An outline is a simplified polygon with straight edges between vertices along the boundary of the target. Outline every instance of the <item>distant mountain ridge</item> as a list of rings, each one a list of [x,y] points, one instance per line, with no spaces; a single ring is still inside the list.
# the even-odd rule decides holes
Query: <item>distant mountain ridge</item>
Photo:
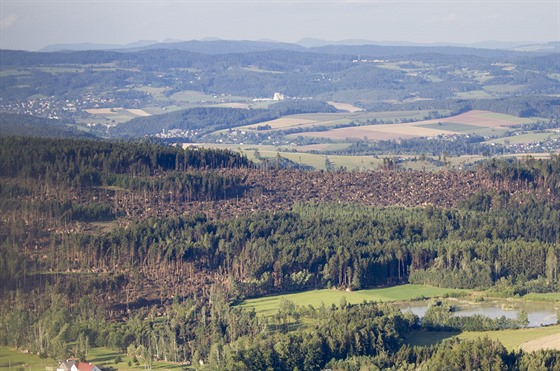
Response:
[[[460,43],[442,42],[422,43],[402,41],[379,41],[360,39],[350,39],[334,41],[311,38],[305,38],[295,43],[307,48],[311,48],[338,45],[352,46],[365,45],[390,46],[425,47],[456,47],[490,49],[497,49],[514,50],[531,46],[544,48],[553,46],[559,42],[536,43],[529,41],[518,41],[508,42],[491,40],[472,43]]]
[[[432,52],[449,48],[458,52],[476,49],[485,50],[513,51],[543,53],[560,53],[560,42],[556,41],[544,43],[532,43],[528,41],[511,42],[487,41],[469,44],[453,43],[419,43],[396,41],[377,41],[353,39],[337,41],[332,41],[310,38],[306,38],[294,43],[290,43],[267,40],[224,40],[207,38],[209,39],[183,41],[171,40],[160,42],[149,40],[144,40],[126,44],[108,44],[86,43],[55,44],[44,47],[38,52],[75,51],[104,50],[125,51],[136,51],[160,49],[180,50],[205,54],[223,54],[253,52],[273,50],[306,51],[316,51],[330,53],[347,53],[352,54],[361,53],[365,50],[376,55],[395,49],[389,48],[411,48],[416,52]]]
[[[204,54],[218,54],[241,53],[274,50],[306,51],[305,47],[295,44],[270,41],[231,40],[192,40],[187,41],[168,43],[158,43],[137,48],[139,50],[166,49],[170,49],[186,51]]]
[[[105,50],[128,49],[137,48],[155,44],[158,41],[150,40],[142,40],[127,44],[105,44],[85,42],[86,43],[74,43],[54,44],[46,46],[38,50],[40,52],[47,52],[70,51],[78,51],[101,50]]]

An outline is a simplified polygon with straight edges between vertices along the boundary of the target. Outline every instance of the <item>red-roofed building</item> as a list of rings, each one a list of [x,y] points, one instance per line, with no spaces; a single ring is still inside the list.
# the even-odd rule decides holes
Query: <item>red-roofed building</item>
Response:
[[[71,371],[101,371],[101,369],[94,365],[89,363],[82,362],[74,364],[71,368]]]

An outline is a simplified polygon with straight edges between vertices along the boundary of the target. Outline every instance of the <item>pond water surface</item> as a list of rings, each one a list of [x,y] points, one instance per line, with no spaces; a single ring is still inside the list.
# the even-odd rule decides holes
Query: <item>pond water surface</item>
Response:
[[[558,304],[541,302],[528,302],[500,300],[488,300],[488,301],[473,303],[474,302],[453,301],[449,302],[454,306],[453,316],[472,316],[477,314],[486,316],[492,318],[499,318],[503,316],[509,319],[516,319],[519,311],[524,310],[528,315],[529,323],[529,327],[536,327],[557,324],[557,318]],[[397,304],[401,311],[405,312],[409,310],[419,317],[424,316],[431,302],[430,300],[417,301]]]

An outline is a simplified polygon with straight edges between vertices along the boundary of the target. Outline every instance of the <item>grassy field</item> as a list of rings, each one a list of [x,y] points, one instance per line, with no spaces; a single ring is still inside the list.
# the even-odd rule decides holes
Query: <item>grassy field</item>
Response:
[[[497,340],[505,346],[509,351],[518,349],[522,344],[536,339],[547,338],[551,336],[560,334],[560,325],[554,326],[512,330],[490,331],[464,332],[462,333],[456,332],[422,331],[410,333],[405,336],[405,340],[407,344],[412,345],[422,346],[435,344],[449,338],[456,337],[460,339],[471,340],[487,337],[493,340]]]
[[[431,65],[426,63],[415,61],[401,61],[397,62],[380,62],[376,63],[376,67],[383,68],[393,70],[399,70],[407,72],[411,72],[420,71],[431,67]]]
[[[560,303],[560,295],[559,291],[554,293],[530,293],[524,296],[523,295],[523,299],[529,300],[544,301],[559,301]]]
[[[116,124],[118,124],[126,122],[136,117],[146,116],[150,116],[150,113],[140,109],[127,109],[120,107],[114,107],[116,108],[88,109],[84,110],[91,115],[85,119],[81,119],[80,122],[85,123]]]
[[[349,170],[377,170],[382,163],[382,159],[369,156],[343,156],[331,155],[327,156],[323,155],[301,152],[279,152],[276,150],[258,149],[262,158],[269,158],[273,163],[278,153],[280,153],[281,157],[287,158],[295,163],[306,166],[310,166],[318,170],[326,170],[326,159],[328,159],[336,169],[343,167]],[[255,161],[254,151],[247,151],[246,154],[249,159]]]
[[[355,106],[347,103],[342,103],[331,101],[326,102],[331,105],[337,109],[340,110],[351,112],[351,113],[364,111],[364,109]]]
[[[25,70],[13,69],[4,69],[0,71],[0,77],[18,76],[31,75],[31,72]]]
[[[332,144],[321,144],[298,147],[263,145],[248,144],[244,145],[234,144],[196,144],[196,146],[211,148],[227,149],[241,153],[251,160],[255,160],[254,152],[256,148],[261,156],[274,160],[278,154],[298,164],[310,166],[318,170],[325,169],[325,155],[321,154],[307,153],[304,151],[318,150],[316,151],[342,149],[347,147],[349,143],[334,143]],[[393,157],[391,156],[377,156],[329,155],[328,158],[336,168],[343,167],[349,170],[378,170],[383,161],[383,157]],[[486,157],[477,155],[468,155],[457,157],[448,157],[447,160],[450,168],[457,168],[469,165],[481,160],[487,159]],[[434,164],[426,161],[406,161],[407,159],[412,159],[416,156],[397,156],[404,159],[403,168],[414,170],[436,170],[437,168]],[[550,153],[534,153],[530,156],[537,158],[550,158]],[[526,157],[527,154],[504,156],[507,157],[515,157],[519,158]],[[293,150],[294,148],[302,152],[283,152]],[[194,145],[189,143],[184,146],[187,147]],[[439,158],[436,155],[434,159]]]
[[[527,144],[539,141],[544,141],[548,139],[560,138],[560,134],[550,131],[545,132],[537,132],[517,135],[501,138],[496,139],[488,141],[487,140],[487,144],[491,142],[504,144],[504,143],[508,142],[511,144]]]
[[[493,96],[484,90],[473,90],[471,91],[463,92],[459,92],[455,93],[455,96],[459,98],[470,99],[485,99],[492,98]]]
[[[20,351],[3,346],[0,346],[0,369],[11,370],[9,369],[27,371],[45,371],[45,367],[57,367],[56,363],[51,359],[44,359],[32,354],[24,353]]]
[[[518,349],[520,345],[526,342],[537,339],[560,333],[560,325],[554,326],[513,330],[491,331],[469,332],[463,332],[457,336],[461,339],[474,339],[487,336],[490,339],[494,339],[499,341],[509,350]]]
[[[393,287],[365,290],[349,292],[332,289],[315,290],[297,293],[263,297],[254,299],[249,299],[244,301],[239,305],[249,308],[253,308],[259,316],[269,316],[276,313],[282,299],[290,300],[299,306],[312,306],[318,309],[321,305],[330,306],[334,304],[338,306],[343,296],[348,303],[355,304],[365,301],[379,301],[383,302],[411,300],[422,297],[440,297],[446,294],[464,292],[470,292],[469,290],[449,289],[428,286],[407,284]]]
[[[480,129],[480,126],[476,126],[467,124],[459,123],[455,123],[442,120],[443,122],[420,125],[417,126],[435,129],[451,131],[452,132],[473,133]]]
[[[221,101],[220,98],[212,95],[208,95],[201,92],[195,91],[181,91],[176,93],[175,93],[170,96],[171,99],[177,102],[184,103],[200,102],[211,103],[217,103]]]
[[[132,359],[125,354],[106,348],[100,347],[91,349],[88,355],[88,361],[91,363],[102,366],[115,368],[119,370],[134,370],[145,369],[145,365],[141,359],[139,359],[139,365],[134,365],[128,366],[128,361]],[[157,362],[153,362],[152,369],[165,370],[179,370],[183,368],[181,364],[159,361]],[[116,364],[114,362],[117,356],[121,357],[123,361]]]
[[[165,95],[165,93],[168,89],[169,88],[159,87],[143,86],[141,87],[137,87],[136,90],[149,94],[153,97],[152,98],[158,101],[168,102],[169,98]]]
[[[437,129],[427,128],[410,123],[404,124],[391,124],[371,125],[352,127],[339,128],[327,131],[308,132],[296,134],[299,136],[317,138],[325,138],[339,140],[350,139],[360,139],[367,138],[370,140],[393,140],[418,137],[429,137],[441,135],[448,135],[454,133],[441,129]]]
[[[526,85],[516,85],[503,84],[499,85],[488,85],[484,86],[484,90],[491,93],[498,93],[496,94],[505,93],[513,93],[523,88]]]
[[[241,68],[242,69],[246,71],[253,72],[262,73],[279,74],[283,74],[286,72],[261,69],[253,65],[250,66]]]
[[[255,157],[255,150],[257,150],[262,158],[267,158],[274,162],[277,154],[294,162],[305,166],[309,166],[317,170],[326,169],[326,158],[328,158],[335,168],[345,167],[348,170],[377,170],[383,162],[381,158],[376,158],[372,156],[357,156],[331,155],[327,156],[320,154],[307,153],[302,151],[311,150],[321,150],[326,149],[330,150],[347,148],[348,143],[335,143],[333,144],[324,144],[309,146],[305,146],[305,148],[301,148],[302,152],[283,152],[282,150],[294,149],[286,146],[258,145],[250,144],[241,146],[236,144],[223,145],[213,144],[197,144],[197,146],[208,148],[214,148],[227,149],[241,153],[251,160],[258,162]],[[190,142],[186,147],[191,146]]]
[[[22,352],[18,350],[3,346],[0,346],[0,369],[10,370],[33,371],[45,371],[47,367],[56,370],[58,363],[50,358],[41,358],[35,355]],[[128,361],[131,360],[126,354],[106,348],[100,347],[90,349],[87,361],[102,368],[111,368],[119,370],[142,370],[146,368],[141,359],[138,365],[133,364],[128,367]],[[184,369],[183,365],[167,362],[154,362],[151,369],[166,370],[179,370]],[[115,364],[115,359],[120,356],[122,361]]]

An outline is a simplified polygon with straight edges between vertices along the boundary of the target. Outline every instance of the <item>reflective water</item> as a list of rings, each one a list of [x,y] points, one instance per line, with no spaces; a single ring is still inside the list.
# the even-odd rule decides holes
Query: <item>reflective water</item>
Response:
[[[478,302],[477,303],[457,301],[451,301],[455,310],[452,315],[459,316],[470,316],[478,314],[493,318],[499,318],[503,316],[512,319],[516,319],[519,311],[523,310],[528,313],[529,323],[529,327],[536,327],[555,324],[557,323],[557,313],[558,309],[554,303],[530,302],[499,300],[494,300],[490,301]],[[424,301],[419,301],[397,304],[400,309],[405,313],[408,309],[421,318],[424,316],[430,303],[429,299]]]

